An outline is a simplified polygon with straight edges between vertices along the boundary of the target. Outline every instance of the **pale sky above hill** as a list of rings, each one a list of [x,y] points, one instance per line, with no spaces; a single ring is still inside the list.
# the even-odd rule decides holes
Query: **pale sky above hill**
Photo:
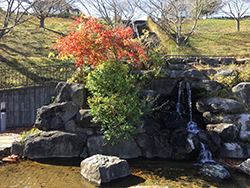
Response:
[[[77,8],[81,10],[84,14],[88,15],[88,14],[85,8],[78,2],[74,4],[74,8]],[[7,4],[6,0],[0,0],[0,7],[4,10],[8,9],[7,8]],[[145,14],[142,13],[134,18],[137,20],[146,20],[147,16]],[[222,16],[228,17],[223,13],[221,12],[220,14],[220,12],[215,14],[211,17],[224,17]],[[244,15],[250,16],[250,8]],[[28,6],[27,2],[26,5],[24,2],[24,6]],[[15,7],[17,3],[14,3],[14,7]],[[95,11],[90,11],[93,12]],[[30,12],[31,14],[31,11]]]

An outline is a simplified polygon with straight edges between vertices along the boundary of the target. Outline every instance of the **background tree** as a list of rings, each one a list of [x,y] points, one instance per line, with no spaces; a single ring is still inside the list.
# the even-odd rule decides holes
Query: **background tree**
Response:
[[[250,0],[226,0],[228,1],[224,1],[223,5],[224,5],[221,10],[223,10],[221,11],[227,15],[227,16],[232,17],[233,17],[236,22],[236,31],[240,31],[240,20],[244,15],[250,8]]]
[[[152,21],[159,26],[160,29],[165,32],[168,37],[178,46],[182,46],[189,38],[193,32],[197,24],[197,22],[203,10],[211,4],[215,0],[141,0],[138,5],[143,12],[147,14]],[[192,27],[184,30],[182,25],[188,20],[193,22]]]
[[[115,28],[122,25],[126,27],[130,24],[132,20],[135,16],[139,16],[137,9],[137,2],[140,0],[80,0],[81,4],[85,7],[89,15],[94,16],[96,15],[102,19],[109,25]]]
[[[219,11],[221,8],[223,3],[222,0],[212,0],[214,1],[208,0],[208,4],[203,8],[205,9],[203,9],[201,14],[206,16],[208,19],[208,16],[210,16],[215,13]]]
[[[31,5],[32,3],[32,8],[35,16],[40,20],[40,28],[44,28],[44,22],[46,18],[58,12],[62,12],[67,9],[71,7],[74,2],[74,0],[36,0],[35,2],[32,0],[27,0]]]
[[[32,3],[28,4],[24,2],[21,0],[0,0],[0,2],[2,5],[6,5],[6,10],[0,9],[0,39],[6,34],[10,32],[14,27],[26,21],[32,17],[26,14],[28,13],[28,12],[35,1]]]

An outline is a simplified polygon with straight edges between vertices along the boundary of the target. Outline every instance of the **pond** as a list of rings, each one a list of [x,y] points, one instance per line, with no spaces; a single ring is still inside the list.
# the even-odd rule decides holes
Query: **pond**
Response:
[[[128,160],[132,173],[130,176],[107,183],[100,186],[85,179],[80,173],[80,159],[42,159],[34,161],[30,160],[19,160],[18,162],[5,164],[0,166],[0,188],[7,188],[19,187],[26,188],[44,188],[42,187],[50,188],[54,187],[67,188],[71,187],[76,188],[113,187],[160,186],[165,187],[167,186],[171,188],[174,187],[201,188],[216,188],[214,187],[223,188],[250,188],[250,177],[244,174],[235,171],[231,169],[229,171],[232,176],[229,180],[221,180],[206,176],[203,175],[198,172],[199,166],[194,165],[195,162],[182,162],[159,159],[154,159],[136,158],[138,159]]]

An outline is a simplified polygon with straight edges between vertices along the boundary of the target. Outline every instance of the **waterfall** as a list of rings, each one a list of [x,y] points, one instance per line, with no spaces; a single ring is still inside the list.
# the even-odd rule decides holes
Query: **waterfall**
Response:
[[[180,101],[181,99],[182,84],[182,83],[183,82],[179,82],[178,93],[178,101],[176,105],[176,112],[181,116],[182,115],[180,111],[181,105]]]
[[[187,86],[188,100],[189,110],[190,114],[189,112],[190,116],[190,120],[187,125],[187,131],[190,132],[194,133],[195,134],[199,132],[200,130],[195,122],[192,121],[192,107],[191,92],[190,85],[187,81]]]
[[[189,111],[190,119],[187,125],[187,128],[186,128],[188,132],[196,134],[201,131],[197,125],[192,119],[192,106],[191,93],[190,84],[187,82],[186,84],[188,97],[188,101]],[[212,160],[212,155],[210,151],[206,149],[205,144],[201,142],[200,143],[202,148],[199,155],[198,160],[200,164],[202,164],[206,162],[214,162],[216,161]],[[182,82],[179,83],[178,94],[178,101],[176,106],[176,110],[181,116],[180,108],[181,110],[181,103],[180,103],[182,88]]]

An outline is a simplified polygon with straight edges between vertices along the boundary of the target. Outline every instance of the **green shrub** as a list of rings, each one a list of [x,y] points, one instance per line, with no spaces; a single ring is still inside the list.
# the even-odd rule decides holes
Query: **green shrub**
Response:
[[[20,140],[21,141],[23,141],[25,137],[29,134],[31,134],[39,132],[40,130],[36,128],[32,128],[31,130],[27,132],[22,134]]]
[[[149,110],[140,99],[138,94],[139,90],[135,85],[136,79],[134,76],[129,74],[129,67],[121,62],[110,61],[112,62],[106,62],[101,65],[95,70],[90,73],[88,77],[86,86],[89,90],[91,92],[92,96],[88,98],[88,103],[91,109],[90,113],[93,117],[93,122],[101,122],[102,126],[102,130],[105,130],[104,134],[107,139],[109,143],[114,144],[113,138],[122,138],[126,139],[133,138],[137,133],[136,125],[139,121],[138,122],[138,118]]]

